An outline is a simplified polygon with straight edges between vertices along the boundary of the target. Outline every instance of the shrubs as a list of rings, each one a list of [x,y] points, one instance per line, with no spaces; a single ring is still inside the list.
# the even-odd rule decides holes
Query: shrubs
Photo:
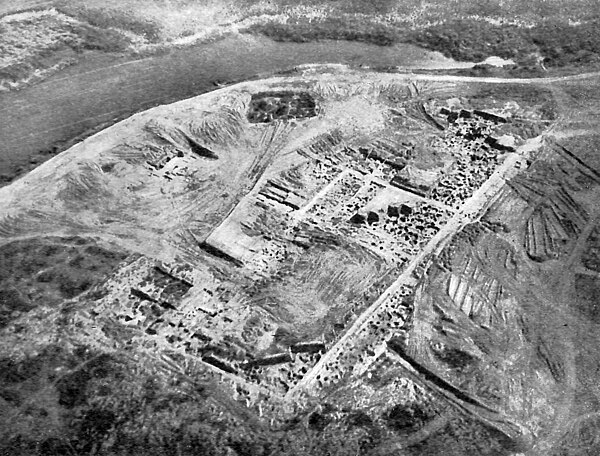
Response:
[[[79,370],[64,376],[57,382],[56,387],[59,396],[58,401],[59,404],[67,408],[71,408],[85,404],[86,400],[86,391],[90,376],[88,372],[84,370]]]
[[[443,53],[446,56],[461,61],[480,61],[490,56],[497,56],[507,59],[515,59],[530,54],[536,50],[528,35],[528,30],[514,25],[497,26],[484,21],[468,20],[458,20],[437,25],[421,30],[414,31],[408,35],[408,41],[414,44]]]
[[[423,425],[427,421],[431,419],[431,416],[423,409],[416,404],[411,406],[399,404],[397,404],[390,409],[385,417],[388,426],[396,431],[404,431],[413,430]]]
[[[480,61],[490,56],[496,56],[513,59],[523,65],[530,65],[532,56],[539,55],[546,67],[563,67],[571,65],[578,66],[600,62],[600,37],[597,32],[600,22],[600,18],[578,25],[574,25],[560,21],[547,21],[530,28],[513,25],[496,25],[488,22],[469,19],[452,21],[411,32],[407,37],[407,41],[425,48],[441,52],[446,56],[461,61]]]
[[[592,19],[577,25],[558,19],[541,22],[531,28],[513,24],[494,23],[478,19],[456,19],[423,28],[417,28],[409,31],[398,23],[382,23],[364,16],[345,15],[337,17],[327,17],[315,21],[293,20],[283,23],[274,21],[250,26],[244,32],[264,35],[277,41],[307,42],[325,39],[359,41],[384,46],[405,42],[441,53],[456,60],[478,62],[492,56],[516,60],[519,64],[512,72],[526,67],[525,76],[533,74],[539,58],[546,67],[584,66],[600,62],[600,34],[596,33],[600,26],[600,19]],[[485,73],[485,68],[479,68],[480,73]]]
[[[48,238],[43,240],[37,239],[11,242],[0,247],[0,327],[7,324],[15,315],[14,311],[27,312],[40,304],[52,306],[58,304],[64,299],[70,299],[88,290],[96,283],[104,278],[126,255],[120,251],[111,251],[94,244],[92,240],[80,238]]]
[[[98,50],[106,52],[123,52],[129,47],[130,42],[123,34],[111,29],[102,29],[84,24],[73,26],[73,31],[77,34],[78,38],[73,47],[77,50]]]
[[[555,21],[550,21],[531,29],[531,40],[539,49],[540,54],[544,57],[544,62],[547,66],[560,67],[571,65],[579,66],[590,63],[597,63],[600,59],[600,36],[597,31],[600,26],[600,18],[580,25],[570,25]]]
[[[75,62],[79,53],[86,50],[93,50],[107,52],[122,52],[129,49],[131,42],[125,34],[113,28],[102,28],[86,23],[77,21],[54,10],[38,12],[36,17],[27,17],[9,22],[10,27],[5,25],[5,30],[0,30],[0,47],[3,53],[4,60],[0,73],[0,87],[12,88],[21,84],[34,82]]]
[[[25,312],[31,309],[31,305],[21,294],[16,288],[12,287],[8,287],[0,290],[0,305],[12,311],[14,310],[21,311]]]
[[[279,23],[274,21],[263,24],[255,24],[242,31],[248,33],[261,34],[277,41],[306,42],[328,39],[335,40],[359,41],[384,46],[392,45],[400,41],[400,35],[396,28],[387,25],[371,22],[365,19],[351,18],[328,18],[313,22],[297,22]]]

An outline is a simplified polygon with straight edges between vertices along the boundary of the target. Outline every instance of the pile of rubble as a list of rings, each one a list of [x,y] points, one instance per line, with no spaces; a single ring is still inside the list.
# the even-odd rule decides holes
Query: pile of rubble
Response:
[[[278,120],[300,119],[317,116],[317,106],[315,100],[311,94],[307,92],[280,91],[278,92],[262,92],[253,94],[251,99],[250,106],[247,116],[250,123],[269,123]]]

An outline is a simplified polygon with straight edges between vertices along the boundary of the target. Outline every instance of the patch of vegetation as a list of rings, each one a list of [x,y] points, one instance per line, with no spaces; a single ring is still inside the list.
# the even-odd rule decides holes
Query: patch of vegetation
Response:
[[[431,418],[426,411],[416,405],[412,406],[408,406],[400,404],[397,404],[388,411],[385,417],[388,426],[397,431],[403,431],[412,430],[421,426],[427,421],[431,419]]]
[[[501,4],[491,1],[492,9],[480,4],[467,8],[458,4],[452,9],[437,4],[438,9],[447,9],[446,13],[428,19],[429,14],[425,14],[419,19],[408,20],[408,16],[389,13],[389,8],[382,7],[388,14],[385,19],[361,5],[353,12],[333,12],[309,19],[299,16],[291,16],[284,22],[277,20],[251,25],[243,32],[263,35],[278,41],[306,42],[325,39],[359,41],[384,46],[388,46],[400,43],[409,43],[441,53],[458,61],[479,62],[491,56],[515,60],[516,66],[506,69],[497,69],[485,66],[476,67],[474,75],[494,75],[500,72],[507,76],[536,76],[548,69],[589,66],[600,63],[600,36],[596,33],[600,24],[600,10],[593,14],[593,9],[585,9],[582,5],[563,11],[559,7],[545,13],[529,11],[529,23],[513,22],[512,10],[518,9],[518,5]],[[568,18],[586,18],[579,22],[569,22]],[[435,25],[427,25],[430,20]],[[488,18],[500,18],[495,21]]]
[[[600,322],[600,279],[589,275],[577,274],[575,281],[575,285],[577,300],[573,301],[577,303],[577,309],[583,316],[591,321],[591,322],[599,324]]]
[[[143,356],[136,361],[122,355],[102,353],[83,346],[71,349],[51,345],[39,355],[22,361],[0,360],[0,372],[12,379],[9,387],[2,390],[2,397],[12,397],[10,390],[22,387],[21,397],[8,403],[7,409],[18,425],[0,429],[0,453],[29,456],[63,454],[115,456],[123,454],[136,455],[220,455],[234,452],[239,455],[267,455],[295,456],[300,454],[345,456],[351,454],[368,454],[389,440],[389,432],[365,413],[350,407],[346,409],[324,404],[316,411],[293,417],[279,429],[274,431],[244,417],[245,407],[219,392],[219,386],[208,383],[196,383],[197,376],[163,372]],[[461,422],[451,423],[452,428],[436,434],[418,448],[426,450],[435,448],[449,450],[417,453],[417,447],[409,449],[406,454],[507,454],[499,450],[484,429],[474,428],[474,424]],[[420,407],[399,405],[390,408],[383,418],[388,427],[403,436],[419,428],[433,417],[430,411]],[[45,410],[33,405],[43,396]],[[497,452],[487,452],[485,445],[491,445]]]
[[[330,17],[315,21],[307,22],[302,20],[283,23],[273,21],[262,24],[255,24],[242,31],[246,33],[261,34],[277,41],[304,42],[323,40],[343,40],[364,42],[384,46],[389,46],[399,42],[401,36],[397,28],[363,18],[353,17]]]
[[[37,356],[20,361],[0,359],[0,382],[6,384],[1,397],[13,397],[11,391],[21,388],[22,396],[8,403],[7,410],[19,425],[0,429],[0,453],[36,455],[60,454],[133,455],[222,455],[234,451],[240,455],[332,455],[363,454],[378,444],[382,435],[377,425],[364,413],[353,411],[349,414],[325,405],[321,411],[293,418],[280,430],[273,432],[266,427],[245,418],[245,407],[219,392],[219,386],[194,381],[196,377],[163,372],[144,356],[135,362],[118,354],[101,353],[83,346],[72,349],[52,345]],[[34,417],[33,405],[43,396],[46,410]],[[10,377],[11,384],[4,383]]]
[[[43,363],[40,357],[34,357],[21,362],[16,362],[8,358],[0,359],[0,380],[3,385],[14,385],[23,382],[36,376],[41,370],[43,366]]]
[[[57,8],[59,11],[68,16],[73,17],[80,21],[87,23],[108,36],[114,29],[118,29],[130,32],[142,37],[151,42],[157,43],[161,39],[161,29],[159,25],[150,21],[139,18],[125,12],[113,9],[109,10],[97,8],[82,7],[78,5],[70,5],[68,4]]]
[[[17,315],[27,312],[41,304],[53,306],[58,304],[64,300],[72,298],[88,290],[95,284],[102,280],[126,257],[126,253],[118,249],[110,250],[97,246],[93,240],[76,238],[51,238],[16,241],[0,246],[0,325],[5,325]]]
[[[548,75],[538,63],[526,64],[517,64],[498,67],[487,64],[477,64],[470,68],[455,70],[454,74],[462,76],[479,77],[515,78],[529,78],[544,77]]]
[[[489,456],[509,456],[515,454],[515,449],[505,447],[513,447],[512,442],[507,442],[506,437],[472,418],[463,417],[459,415],[451,419],[442,432],[434,432],[423,440],[407,448],[406,454],[410,456],[435,455],[460,456],[468,455]]]
[[[558,19],[545,21],[530,28],[511,24],[498,24],[472,19],[450,21],[422,29],[415,30],[407,35],[407,41],[422,47],[440,52],[447,56],[459,61],[481,61],[490,56],[497,56],[507,59],[512,59],[521,66],[530,67],[540,63],[549,68],[559,68],[567,66],[579,67],[600,62],[600,37],[596,32],[600,24],[600,19],[595,19],[576,25]]]
[[[87,50],[97,50],[105,52],[122,52],[127,50],[130,44],[130,40],[121,33],[113,29],[103,29],[87,24],[78,24],[73,26],[72,30],[78,36],[78,40],[72,45],[76,51]]]
[[[68,442],[63,439],[56,437],[49,437],[39,443],[38,449],[38,454],[41,456],[69,455],[74,454],[72,446]]]
[[[150,374],[143,364],[134,364],[118,355],[100,353],[84,346],[72,350],[65,347],[51,346],[38,355],[18,362],[1,358],[0,365],[12,380],[11,387],[21,387],[24,393],[21,402],[13,401],[4,408],[13,419],[16,426],[0,427],[0,454],[20,455],[93,454],[102,455],[129,454],[134,455],[199,455],[224,454],[229,446],[251,455],[270,454],[269,443],[260,430],[255,430],[210,399],[201,386],[176,376]],[[38,398],[42,398],[48,410],[33,416]],[[4,387],[2,397],[10,395]]]
[[[584,266],[589,269],[596,272],[600,273],[600,226],[596,226],[587,239],[586,248],[582,254],[581,260]]]
[[[19,407],[22,402],[22,398],[18,391],[8,388],[0,388],[0,399],[4,400],[11,405],[15,407]]]
[[[508,25],[498,26],[485,21],[469,20],[458,20],[429,27],[409,33],[407,38],[409,42],[428,49],[440,52],[446,56],[461,61],[481,61],[490,56],[497,56],[507,59],[514,59],[535,53],[536,48],[529,39],[527,29],[514,25]]]
[[[0,28],[0,47],[3,53],[0,63],[0,84],[6,87],[13,87],[25,83],[34,82],[49,74],[74,63],[82,52],[88,50],[107,52],[124,52],[130,48],[131,42],[126,35],[114,28],[103,28],[75,20],[54,10],[27,13],[25,17],[2,24]]]
[[[551,67],[561,67],[569,65],[578,66],[600,62],[600,37],[597,32],[600,25],[600,18],[577,25],[572,25],[557,21],[546,22],[536,27],[531,30],[531,42],[536,45],[544,59],[544,64]]]
[[[96,442],[101,441],[106,437],[109,432],[118,422],[115,412],[109,409],[97,408],[90,408],[85,414],[79,426],[79,441],[85,442],[85,444],[80,446],[84,453],[91,453]]]
[[[465,352],[461,350],[454,348],[445,347],[443,350],[437,351],[435,353],[438,359],[453,369],[463,369],[471,365],[475,360],[472,356]]]
[[[90,374],[84,370],[78,370],[74,372],[60,379],[60,380],[56,385],[59,395],[58,403],[67,408],[72,408],[76,406],[84,404],[86,399],[86,390],[87,384],[90,379]]]

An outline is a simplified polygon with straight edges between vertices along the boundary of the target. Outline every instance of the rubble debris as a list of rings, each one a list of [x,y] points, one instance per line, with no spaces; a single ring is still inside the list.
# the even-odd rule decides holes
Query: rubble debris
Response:
[[[457,307],[468,317],[480,326],[489,328],[495,327],[503,321],[503,313],[499,307],[500,299],[504,294],[504,289],[498,281],[484,272],[482,267],[471,258],[467,258],[460,267],[456,267],[457,271],[451,274],[447,283],[447,293]]]
[[[442,131],[446,128],[442,125],[434,118],[428,113],[425,107],[422,103],[419,103],[417,107],[418,109],[422,114],[425,120],[431,125],[435,128],[440,131]]]
[[[405,204],[401,204],[400,207],[400,214],[403,216],[408,216],[412,214],[413,210],[411,207]]]
[[[466,119],[470,119],[472,116],[472,112],[464,109],[461,109],[459,112],[458,117]]]
[[[290,351],[293,353],[312,353],[310,354],[319,353],[324,353],[326,350],[326,345],[322,342],[301,342],[290,346]]]
[[[246,362],[243,365],[244,368],[250,368],[258,366],[269,366],[291,362],[293,360],[292,355],[288,352],[276,354],[270,356],[252,360]]]
[[[299,154],[311,158],[325,160],[332,155],[336,155],[337,152],[342,149],[344,145],[343,138],[340,132],[336,130],[322,134],[315,137],[297,151]]]
[[[404,343],[396,339],[392,339],[386,343],[388,348],[393,351],[410,365],[414,370],[420,374],[422,379],[427,383],[434,385],[438,388],[446,391],[461,401],[481,408],[487,411],[493,411],[493,409],[467,393],[454,386],[433,372],[428,368],[416,360],[407,353]]]
[[[369,147],[361,147],[357,150],[366,158],[376,160],[398,171],[402,170],[406,166],[406,162],[403,156],[405,154],[399,154],[394,150],[389,150],[390,146],[380,141],[370,144]]]
[[[490,146],[492,148],[498,150],[502,152],[514,152],[515,150],[516,149],[512,146],[506,145],[501,141],[497,140],[499,139],[489,136],[484,139],[484,142]]]
[[[313,117],[317,115],[317,106],[315,100],[311,94],[306,92],[279,91],[281,92],[261,92],[253,94],[251,99],[250,108],[248,112],[248,120],[252,123],[269,123],[275,120],[280,120],[299,119]]]

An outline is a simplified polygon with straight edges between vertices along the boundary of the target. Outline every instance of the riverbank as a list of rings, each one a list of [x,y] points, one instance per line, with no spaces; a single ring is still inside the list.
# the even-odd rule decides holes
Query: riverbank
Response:
[[[190,97],[213,90],[221,83],[229,81],[240,81],[260,75],[267,75],[290,69],[303,64],[336,63],[354,66],[420,68],[458,68],[469,66],[410,45],[401,45],[382,48],[372,44],[343,41],[324,41],[308,43],[280,43],[262,37],[234,34],[216,42],[169,49],[148,57],[136,58],[130,55],[108,54],[97,51],[86,52],[78,62],[43,81],[20,90],[0,93],[0,118],[7,119],[0,124],[0,171],[3,186],[34,168],[52,156],[93,133],[135,113],[152,107]]]
[[[5,184],[89,135],[140,110],[204,93],[227,81],[237,81],[287,70],[301,64],[339,63],[360,67],[452,72],[456,75],[488,77],[543,77],[595,70],[595,41],[591,37],[585,48],[556,67],[545,68],[543,55],[530,46],[511,46],[528,33],[530,23],[503,22],[497,16],[473,16],[474,11],[461,7],[450,14],[448,6],[438,4],[429,12],[407,4],[403,14],[363,4],[337,11],[325,6],[270,5],[249,1],[243,14],[224,2],[213,2],[202,17],[200,5],[184,1],[158,17],[157,3],[152,1],[144,12],[138,0],[128,0],[121,5],[111,1],[97,8],[84,1],[76,7],[66,0],[51,2],[21,2],[25,5],[39,4],[46,24],[28,17],[29,11],[19,19],[26,27],[22,30],[17,28],[12,40],[13,50],[2,57],[16,59],[16,65],[4,67],[16,74],[11,87],[21,90],[0,92],[0,116],[7,120],[0,125],[0,185]],[[525,59],[509,67],[481,66],[455,60],[471,60],[491,54],[509,58],[513,49],[516,53],[529,52]],[[30,51],[21,45],[20,36],[27,37],[39,50],[22,59],[20,53]],[[457,33],[456,18],[465,16],[472,26],[469,33]],[[499,39],[484,39],[489,30],[501,32]],[[431,22],[432,15],[445,18],[435,23]],[[570,30],[581,26],[570,22],[566,27]],[[56,13],[46,13],[52,5],[58,8]],[[185,12],[189,17],[177,25]],[[544,36],[553,36],[547,26]],[[565,36],[558,33],[555,38],[559,41]],[[0,9],[0,15],[12,12]]]

